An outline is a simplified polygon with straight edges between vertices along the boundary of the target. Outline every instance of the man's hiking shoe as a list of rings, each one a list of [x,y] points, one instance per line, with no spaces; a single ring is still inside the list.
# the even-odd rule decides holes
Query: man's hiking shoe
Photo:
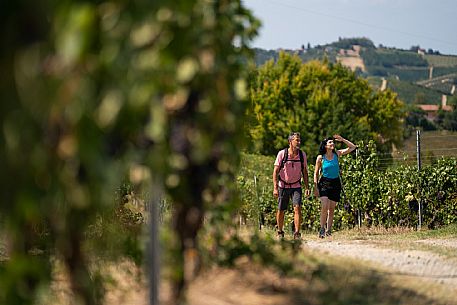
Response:
[[[284,231],[278,231],[277,233],[277,237],[280,239],[284,239],[285,234]]]
[[[332,235],[332,234],[331,230],[328,230],[325,235],[328,237],[331,237]]]
[[[325,228],[321,228],[319,232],[319,238],[324,238],[325,236]]]
[[[294,232],[293,238],[296,240],[297,239],[301,239],[301,233],[299,232]]]

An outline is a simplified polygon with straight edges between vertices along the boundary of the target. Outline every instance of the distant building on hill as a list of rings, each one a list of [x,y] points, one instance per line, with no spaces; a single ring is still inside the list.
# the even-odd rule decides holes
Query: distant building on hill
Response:
[[[453,111],[453,107],[451,105],[447,105],[447,95],[442,95],[441,105],[431,104],[421,104],[417,105],[418,107],[427,113],[427,119],[431,120],[432,122],[436,117],[437,115],[439,110],[441,109],[448,112]]]
[[[357,70],[355,69],[359,69],[362,71],[366,71],[366,69],[363,60],[360,55],[361,48],[362,47],[358,45],[354,45],[353,44],[352,49],[340,49],[336,58],[337,62],[341,63],[344,66],[349,68],[353,71]]]
[[[349,56],[358,57],[360,56],[361,46],[359,45],[354,45],[353,44],[352,49],[340,49],[339,51],[339,55],[342,56]]]

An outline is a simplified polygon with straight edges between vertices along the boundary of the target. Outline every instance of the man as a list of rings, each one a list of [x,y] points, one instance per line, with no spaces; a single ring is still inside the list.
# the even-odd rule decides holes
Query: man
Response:
[[[294,222],[295,228],[294,235],[294,239],[301,238],[300,227],[302,218],[301,216],[302,194],[301,181],[302,175],[304,180],[305,196],[308,197],[310,193],[309,187],[307,161],[306,154],[300,150],[300,143],[301,141],[299,132],[291,132],[288,138],[289,147],[278,152],[274,165],[273,176],[273,181],[274,187],[273,194],[275,198],[278,198],[278,210],[276,215],[278,234],[278,238],[284,238],[284,233],[283,229],[284,223],[284,215],[289,203],[291,197],[294,208]]]

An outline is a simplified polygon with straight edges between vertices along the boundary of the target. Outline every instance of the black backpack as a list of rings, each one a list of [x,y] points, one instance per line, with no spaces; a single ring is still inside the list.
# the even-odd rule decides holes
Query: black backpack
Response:
[[[301,149],[299,150],[299,154],[300,160],[288,160],[288,148],[285,148],[284,151],[284,156],[281,161],[278,173],[278,177],[280,181],[287,185],[292,185],[297,183],[301,181],[301,179],[304,174],[304,157],[303,153]],[[296,181],[291,183],[284,181],[281,177],[279,173],[280,173],[281,169],[283,169],[285,164],[287,161],[294,162],[300,162],[301,164],[301,171],[302,175],[300,176],[299,180]]]

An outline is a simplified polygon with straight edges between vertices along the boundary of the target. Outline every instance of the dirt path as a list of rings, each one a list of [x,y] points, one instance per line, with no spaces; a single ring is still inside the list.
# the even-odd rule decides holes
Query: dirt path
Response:
[[[312,258],[306,263],[299,263],[299,273],[293,276],[287,275],[273,268],[258,264],[247,258],[242,258],[235,268],[215,267],[202,273],[191,283],[188,293],[188,305],[276,305],[283,304],[296,305],[307,304],[312,305],[335,304],[376,304],[457,305],[457,257],[454,253],[457,249],[457,238],[445,239],[426,239],[415,241],[408,241],[399,248],[397,242],[378,239],[350,240],[342,236],[321,240],[316,237],[305,236],[302,247],[299,251],[303,251],[306,257],[321,257],[318,261]],[[110,275],[113,283],[107,286],[105,305],[123,304],[128,305],[147,305],[148,291],[147,278],[144,272],[128,260],[119,264],[107,266],[106,272]],[[52,301],[45,297],[40,304],[67,305],[73,304],[68,282],[61,269],[57,264],[52,285]],[[161,287],[161,304],[169,305],[167,294]],[[365,296],[369,296],[368,303]]]
[[[338,282],[333,282],[331,288],[327,285],[333,278],[335,270],[331,269],[323,276],[293,279],[279,275],[267,269],[248,265],[236,270],[215,270],[204,275],[191,285],[189,296],[191,305],[231,305],[306,304],[365,304],[365,296],[370,295],[370,304],[456,304],[457,286],[457,259],[438,254],[444,248],[450,251],[457,250],[457,239],[429,239],[409,242],[409,245],[402,245],[401,249],[422,249],[420,250],[401,250],[384,240],[347,240],[341,237],[322,240],[304,237],[303,251],[317,255],[321,252],[323,259],[333,261],[332,256],[337,256],[344,261],[349,257],[348,266],[336,272],[344,273],[338,277]],[[357,271],[357,265],[363,262],[363,266]],[[343,271],[352,268],[356,270],[351,272]],[[311,274],[311,269],[304,273]]]
[[[328,239],[326,240],[314,240],[307,242],[306,247],[328,254],[351,258],[367,262],[388,272],[394,274],[412,276],[446,285],[449,288],[457,291],[457,260],[436,254],[430,251],[416,250],[403,250],[388,248],[385,243],[377,241],[376,242],[363,240],[341,241]],[[444,247],[457,250],[457,239],[428,239],[416,241],[419,244],[425,244],[434,247]]]

